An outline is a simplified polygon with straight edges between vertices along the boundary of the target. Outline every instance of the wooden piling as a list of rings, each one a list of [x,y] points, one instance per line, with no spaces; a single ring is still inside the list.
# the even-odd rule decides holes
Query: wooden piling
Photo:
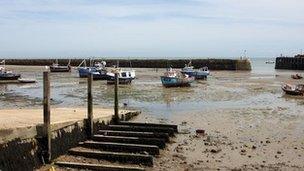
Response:
[[[94,131],[93,126],[93,101],[92,88],[93,76],[91,72],[89,75],[88,73],[88,80],[87,91],[88,95],[87,93],[88,106],[87,123],[87,130],[88,138],[91,138],[93,135],[93,129]]]
[[[113,120],[114,124],[118,124],[119,120],[119,112],[118,97],[118,85],[119,81],[118,74],[119,73],[115,72],[115,81],[114,96],[114,115]]]
[[[45,162],[49,163],[51,160],[51,136],[50,117],[50,86],[49,73],[50,72],[46,71],[44,72],[43,73],[43,112],[44,130],[44,134],[43,136],[45,144],[44,143],[44,148],[45,148],[43,153]]]

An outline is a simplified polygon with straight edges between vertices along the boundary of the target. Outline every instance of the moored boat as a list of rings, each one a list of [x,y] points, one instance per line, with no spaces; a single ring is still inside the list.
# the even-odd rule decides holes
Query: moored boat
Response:
[[[35,83],[38,81],[34,79],[24,78],[20,78],[18,79],[19,83]]]
[[[118,72],[118,76],[119,84],[131,84],[132,80],[136,79],[135,78],[135,70],[131,70],[115,69],[117,70],[107,73],[108,77],[107,84],[115,84],[115,72]]]
[[[50,67],[49,65],[50,71],[51,72],[69,72],[71,71],[70,60],[69,62],[66,66],[64,65],[60,65],[59,66],[58,61],[57,59],[55,63],[53,63]]]
[[[276,62],[274,61],[269,60],[264,62],[267,64],[274,64]]]
[[[188,63],[190,64],[187,64],[184,68],[183,67],[181,72],[188,75],[188,76],[193,77],[196,79],[206,79],[207,77],[210,73],[210,72],[207,66],[201,68],[197,70],[196,71],[192,65],[191,67],[191,62]]]
[[[86,61],[84,59],[80,64],[77,69],[79,73],[79,77],[82,78],[86,78],[91,73],[93,75],[93,79],[96,80],[105,80],[109,79],[109,76],[107,70],[105,66],[106,66],[106,62],[105,61],[99,62],[95,62],[94,65],[89,64],[91,65],[88,68],[86,65]],[[83,64],[86,66],[83,67],[79,67]],[[93,61],[89,62],[92,63],[92,62]]]
[[[286,94],[293,95],[303,95],[304,93],[304,84],[290,85],[292,84],[283,84],[281,88],[282,88],[282,89]]]
[[[291,75],[291,78],[296,79],[302,79],[303,77],[302,76],[298,74],[293,74],[295,75]]]
[[[1,63],[0,61],[0,64],[3,64],[3,66],[0,66],[0,79],[1,81],[6,80],[17,80],[19,79],[21,75],[19,74],[14,73],[11,71],[6,69],[5,66],[5,61],[4,59]]]
[[[161,81],[163,85],[163,86],[168,87],[181,87],[190,86],[192,82],[193,82],[195,78],[188,75],[184,73],[175,71],[171,68],[166,72],[165,71],[164,76],[161,76]]]

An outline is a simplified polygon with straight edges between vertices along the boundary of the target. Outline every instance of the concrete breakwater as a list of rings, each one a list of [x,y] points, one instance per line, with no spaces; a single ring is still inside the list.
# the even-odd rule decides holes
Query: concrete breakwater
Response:
[[[246,59],[169,59],[171,60],[165,59],[101,59],[94,61],[101,61],[103,60],[107,62],[107,66],[112,66],[117,64],[118,61],[120,67],[146,68],[165,68],[169,67],[178,68],[182,68],[190,61],[195,68],[199,68],[204,66],[208,66],[212,70],[251,70],[251,64],[250,60]],[[7,59],[5,64],[12,65],[37,65],[41,66],[50,65],[56,61],[55,59]],[[78,66],[82,61],[82,59],[71,59],[71,66]],[[58,62],[59,64],[66,65],[69,61],[69,59],[59,59]],[[89,64],[89,59],[86,59],[86,63]]]
[[[304,55],[302,55],[303,57],[277,57],[276,60],[275,69],[282,69],[299,70],[304,70],[304,59]]]

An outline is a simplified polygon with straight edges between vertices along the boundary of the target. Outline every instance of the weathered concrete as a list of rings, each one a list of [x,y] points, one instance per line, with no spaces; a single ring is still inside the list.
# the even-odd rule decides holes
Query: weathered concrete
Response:
[[[84,146],[82,147],[101,149],[99,150],[118,152],[124,152],[141,153],[146,152],[152,155],[157,155],[159,154],[159,150],[158,146],[152,145],[147,145],[133,144],[121,143],[105,142],[87,141],[83,142],[82,141],[79,145]]]
[[[299,70],[304,70],[304,57],[277,57],[276,60],[275,69],[282,69]]]
[[[155,145],[162,149],[165,148],[165,142],[163,139],[153,138],[134,137],[114,136],[98,135],[94,135],[92,138],[92,140],[96,141],[105,142],[112,142],[125,143],[138,144]]]
[[[142,132],[126,131],[120,131],[104,130],[99,130],[97,133],[97,134],[113,136],[122,136],[137,137],[154,138],[159,138],[163,139],[167,142],[169,141],[169,137],[168,133],[164,133],[148,132]]]
[[[107,125],[103,127],[100,127],[100,129],[108,130],[121,131],[131,131],[148,132],[160,132],[167,133],[171,136],[175,135],[174,134],[174,130],[172,128],[156,127],[141,126],[125,125]]]
[[[43,164],[44,160],[42,157],[43,150],[42,152],[43,139],[41,138],[43,134],[43,125],[38,125],[36,126],[4,130],[0,131],[1,138],[0,149],[0,170],[32,170],[35,168],[39,167]],[[85,120],[80,120],[78,121],[73,121],[62,123],[52,124],[51,127],[52,136],[51,139],[52,149],[51,151],[53,159],[61,155],[66,153],[68,149],[77,146],[79,142],[86,140],[87,136],[85,129]],[[110,115],[106,117],[94,119],[95,130],[101,125],[108,124],[111,122],[112,116]],[[122,115],[119,117],[126,118],[130,118],[140,113],[138,112],[129,112]]]
[[[165,124],[148,123],[132,122],[126,121],[122,121],[118,123],[121,125],[125,125],[136,126],[154,127],[159,127],[168,128],[172,128],[176,133],[178,132],[178,128],[177,125]]]
[[[88,158],[100,159],[104,160],[108,160],[116,162],[128,163],[137,164],[141,164],[149,166],[153,166],[153,158],[151,155],[141,154],[125,153],[117,152],[97,151],[87,150],[83,150],[71,149],[70,151],[69,149],[69,154],[78,156],[82,156]]]
[[[73,168],[85,169],[85,170],[89,169],[90,170],[109,171],[142,171],[146,170],[144,168],[136,167],[117,166],[112,165],[108,165],[92,164],[83,163],[65,162],[56,162],[55,164],[59,166]]]
[[[192,64],[195,68],[199,68],[204,66],[208,66],[212,70],[251,70],[251,65],[249,60],[245,59],[206,59],[202,58],[190,59],[174,59],[170,60],[166,57],[159,59],[118,59],[120,58],[114,59],[106,59],[98,58],[101,60],[94,60],[99,61],[103,60],[107,62],[107,66],[112,66],[117,64],[117,61],[119,61],[119,66],[122,67],[145,68],[166,68],[170,67],[177,68],[183,68],[191,59]],[[56,61],[55,59],[7,59],[5,64],[12,65],[39,65],[41,66],[50,65]],[[71,59],[71,65],[76,66],[80,64],[83,59]],[[58,60],[58,64],[66,65],[70,59],[62,59]],[[87,59],[85,63],[89,64],[89,59]]]

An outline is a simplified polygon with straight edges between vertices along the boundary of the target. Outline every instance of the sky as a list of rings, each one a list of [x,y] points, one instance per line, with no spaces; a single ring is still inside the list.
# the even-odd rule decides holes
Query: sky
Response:
[[[304,0],[298,0],[0,0],[0,58],[18,58],[77,57],[104,56],[113,57],[117,56],[125,57],[205,57],[232,58],[242,56],[245,50],[248,57],[275,57],[281,54],[291,56],[304,51]]]

